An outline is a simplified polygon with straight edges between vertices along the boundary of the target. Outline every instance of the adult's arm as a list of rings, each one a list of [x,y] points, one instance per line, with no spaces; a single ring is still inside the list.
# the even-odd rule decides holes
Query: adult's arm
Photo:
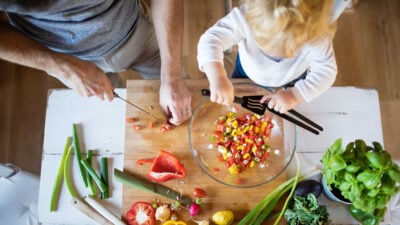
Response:
[[[101,99],[113,100],[113,96],[112,92],[113,88],[111,83],[102,70],[92,63],[81,60],[73,56],[68,55],[55,52],[26,35],[8,23],[5,18],[4,13],[0,12],[1,16],[0,17],[0,59],[21,65],[44,71],[49,74],[57,78],[67,86],[75,90],[80,96],[91,96],[96,95]]]
[[[182,62],[183,34],[184,16],[183,0],[151,0],[151,14],[159,46],[161,61],[161,71],[160,78],[161,82],[160,91],[160,104],[166,116],[169,123],[176,125],[180,124],[191,116],[191,98],[190,93],[187,88],[182,75],[183,71]]]

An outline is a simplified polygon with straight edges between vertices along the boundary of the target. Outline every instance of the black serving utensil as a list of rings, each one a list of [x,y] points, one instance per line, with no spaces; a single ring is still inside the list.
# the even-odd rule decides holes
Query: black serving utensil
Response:
[[[260,99],[264,96],[262,95],[254,95],[252,96],[234,97],[234,102],[241,105],[242,107],[247,109],[257,114],[262,115],[264,114],[266,110],[270,111],[270,112],[279,116],[319,136],[319,131],[323,131],[322,127],[295,110],[289,110],[288,112],[294,116],[300,119],[298,120],[286,114],[281,113],[272,109],[268,108],[267,104],[260,103]],[[210,96],[211,92],[207,89],[202,89],[202,96]],[[301,120],[305,122],[300,121]]]

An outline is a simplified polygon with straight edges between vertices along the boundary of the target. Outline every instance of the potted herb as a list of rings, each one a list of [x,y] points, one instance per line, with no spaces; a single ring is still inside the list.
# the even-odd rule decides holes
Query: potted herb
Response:
[[[351,203],[350,212],[354,218],[363,224],[373,225],[383,221],[386,210],[386,206],[392,196],[394,196],[400,189],[399,185],[400,179],[400,169],[398,165],[392,162],[390,154],[384,150],[381,144],[377,142],[373,142],[371,147],[362,140],[357,140],[349,143],[343,150],[342,143],[342,139],[338,139],[330,147],[321,159],[323,165],[322,174],[325,185],[330,190],[337,189],[343,197]]]
[[[306,197],[300,196],[294,196],[291,202],[286,210],[285,209],[284,216],[285,220],[287,221],[289,225],[327,225],[331,223],[328,219],[329,215],[326,207],[319,204],[316,197],[313,193],[309,193]]]

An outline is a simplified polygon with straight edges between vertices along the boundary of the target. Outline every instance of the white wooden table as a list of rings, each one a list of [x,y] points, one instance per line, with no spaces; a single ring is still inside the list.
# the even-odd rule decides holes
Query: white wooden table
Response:
[[[109,157],[109,177],[112,190],[110,193],[112,197],[101,202],[116,215],[121,215],[122,197],[122,184],[112,179],[113,168],[123,169],[124,136],[125,132],[125,103],[117,99],[111,102],[103,101],[96,98],[83,98],[71,90],[61,89],[49,91],[46,115],[44,141],[41,172],[39,198],[39,221],[44,224],[95,224],[92,220],[73,207],[70,203],[71,198],[64,183],[63,183],[58,210],[55,212],[49,212],[51,194],[67,136],[72,136],[72,124],[77,123],[81,129],[78,129],[81,146],[87,149],[93,149],[96,153],[93,158],[94,166],[98,167],[98,163],[101,157]],[[80,174],[77,168],[77,162],[74,157],[71,157],[71,163],[74,169],[72,173],[71,178],[78,192],[81,196],[85,196],[89,194],[89,189],[84,187],[80,179]],[[125,97],[126,93],[126,89],[117,89],[116,91],[121,97]]]
[[[50,214],[49,209],[50,197],[66,138],[72,134],[72,123],[80,123],[82,128],[81,140],[87,148],[91,148],[98,151],[97,159],[103,155],[112,158],[111,168],[123,169],[123,159],[125,119],[125,104],[117,99],[111,103],[93,98],[82,98],[70,90],[54,90],[49,92],[46,118],[39,202],[39,221],[45,224],[95,224],[91,220],[72,207],[69,203],[69,194],[64,185],[61,194],[59,210]],[[324,131],[318,137],[298,127],[298,134],[297,151],[302,162],[302,170],[306,171],[313,166],[320,165],[319,161],[326,150],[337,138],[342,138],[344,144],[357,139],[362,139],[369,143],[376,141],[383,143],[378,92],[373,89],[362,89],[351,87],[332,87],[330,90],[312,102],[299,106],[297,110],[324,127]],[[323,203],[327,205],[333,224],[356,224],[345,208],[322,197]],[[105,206],[116,215],[121,215],[122,195],[122,185],[113,179],[110,167],[109,173],[113,187],[112,197],[104,202]],[[76,188],[82,196],[89,194],[87,189],[77,183]],[[123,97],[127,93],[123,88],[116,91]],[[390,213],[388,213],[384,224],[390,224]],[[293,172],[293,164],[288,169],[289,174]],[[74,174],[79,172],[74,170]]]

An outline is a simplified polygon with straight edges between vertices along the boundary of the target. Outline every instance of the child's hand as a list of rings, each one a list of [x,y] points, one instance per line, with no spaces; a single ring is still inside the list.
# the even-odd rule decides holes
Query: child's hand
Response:
[[[220,104],[229,106],[233,104],[234,94],[234,89],[232,84],[228,78],[224,67],[222,63],[218,62],[208,62],[203,67],[210,84],[210,93],[211,91],[210,100]]]
[[[285,113],[289,110],[294,108],[296,106],[304,101],[297,93],[293,93],[298,90],[294,88],[288,88],[290,89],[283,90],[279,90],[275,92],[265,96],[259,101],[262,103],[264,103],[268,102],[268,107],[277,111],[281,113]]]
[[[224,105],[229,106],[233,104],[234,94],[234,89],[232,83],[228,80],[230,79],[222,79],[224,78],[216,80],[216,82],[210,82],[210,93],[211,91],[210,100],[213,102]]]

